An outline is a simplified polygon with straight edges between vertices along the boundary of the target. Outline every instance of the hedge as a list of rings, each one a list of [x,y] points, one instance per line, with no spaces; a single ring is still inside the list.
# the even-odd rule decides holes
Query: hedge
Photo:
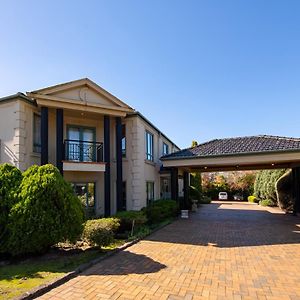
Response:
[[[119,232],[122,232],[131,231],[133,222],[134,220],[134,224],[135,228],[136,228],[140,227],[148,222],[147,218],[144,212],[142,211],[120,211],[114,216],[120,220],[120,225]]]
[[[157,200],[155,201],[149,206],[143,209],[147,217],[149,222],[153,224],[158,223],[166,219],[177,216],[179,211],[179,208],[177,202],[173,200],[169,200],[161,199],[162,200]]]

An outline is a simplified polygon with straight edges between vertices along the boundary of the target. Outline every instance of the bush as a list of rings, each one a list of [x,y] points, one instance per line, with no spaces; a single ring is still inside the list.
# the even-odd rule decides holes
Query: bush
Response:
[[[121,232],[130,231],[132,228],[132,223],[134,220],[135,226],[135,228],[137,228],[147,223],[147,218],[144,212],[142,211],[120,211],[114,216],[120,220],[120,225],[119,232]]]
[[[272,201],[273,205],[277,205],[278,201],[276,191],[276,184],[277,180],[287,171],[284,169],[279,169],[275,170],[263,170],[258,172],[256,176],[254,187],[254,195],[259,199],[264,200],[268,200]]]
[[[50,165],[38,166],[34,165],[24,172],[19,195],[20,201],[14,205],[9,216],[9,222],[8,226],[9,236],[6,247],[7,252],[16,255],[28,253],[35,253],[44,251],[51,246],[59,242],[66,240],[75,241],[82,231],[83,216],[83,212],[81,204],[79,200],[74,194],[71,185],[64,180],[57,168],[49,164]]]
[[[152,203],[151,205],[144,209],[145,212],[148,219],[150,223],[155,224],[160,222],[166,219],[177,216],[179,211],[179,208],[177,202],[173,200],[168,200],[160,199],[162,200],[157,200]]]
[[[210,197],[203,195],[199,201],[197,202],[200,204],[208,204],[212,202],[210,201],[212,201]]]
[[[201,199],[201,195],[202,195],[200,191],[194,186],[189,186],[189,194],[190,200],[199,200]]]
[[[255,196],[251,195],[249,196],[248,197],[248,202],[254,203],[258,203],[259,201]]]
[[[112,243],[114,239],[114,232],[116,232],[120,225],[119,220],[116,218],[101,218],[103,219],[98,219],[90,220],[86,221],[82,235],[82,239],[86,242],[93,246],[106,246]]]
[[[17,168],[11,165],[7,164],[2,164],[4,165],[0,165],[0,240],[3,241],[5,233],[7,229],[8,218],[10,211],[14,204],[18,203],[18,192],[20,184],[22,180],[22,175],[21,171]]]
[[[272,206],[270,207],[275,206],[276,206],[272,200],[268,199],[263,199],[265,200],[262,200],[258,203],[262,206]]]

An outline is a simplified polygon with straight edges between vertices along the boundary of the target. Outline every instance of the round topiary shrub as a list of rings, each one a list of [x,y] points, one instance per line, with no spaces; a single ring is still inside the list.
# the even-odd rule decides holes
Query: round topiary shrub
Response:
[[[24,172],[19,195],[20,201],[11,208],[8,227],[9,233],[9,237],[7,245],[7,251],[13,255],[42,252],[51,246],[59,242],[66,240],[75,241],[82,231],[83,215],[83,210],[80,201],[75,195],[70,184],[65,181],[57,168],[49,164],[40,167],[35,165]]]
[[[18,202],[18,193],[20,184],[22,180],[22,175],[21,171],[17,168],[11,165],[7,164],[2,164],[4,165],[0,165],[0,240],[3,241],[5,233],[7,228],[8,218],[10,211],[13,205]]]
[[[82,235],[82,239],[89,244],[93,246],[106,246],[112,243],[114,239],[114,232],[116,232],[120,225],[119,220],[120,219],[114,218],[101,218],[103,219],[98,219],[90,220],[86,221]]]

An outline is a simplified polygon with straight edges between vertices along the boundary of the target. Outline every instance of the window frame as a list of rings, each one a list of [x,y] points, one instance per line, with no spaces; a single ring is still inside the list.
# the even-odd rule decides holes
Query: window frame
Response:
[[[146,130],[145,135],[145,144],[146,150],[145,152],[146,156],[146,160],[149,161],[153,162],[154,160],[154,133],[153,135],[150,131]],[[151,139],[149,140],[148,141],[148,137],[151,137]],[[150,151],[148,154],[148,150],[151,150],[151,154]],[[150,141],[150,145],[147,143]]]
[[[147,206],[154,202],[155,196],[155,182],[153,181],[146,181],[146,198]],[[151,193],[151,197],[147,197],[149,196],[149,185],[151,185],[152,189]]]
[[[66,134],[67,136],[67,140],[71,140],[69,134],[71,128],[75,128],[79,129],[79,138],[78,142],[82,145],[85,140],[83,140],[83,132],[85,129],[88,130],[92,130],[93,132],[93,143],[96,143],[96,127],[86,126],[79,125],[73,124],[67,124],[67,130]],[[83,158],[83,150],[80,150],[80,154],[79,162],[85,162]],[[93,151],[93,162],[96,158],[96,153],[97,152]],[[69,149],[70,148],[66,147],[67,149],[65,150],[67,155],[68,158],[69,156]],[[80,149],[82,149],[81,147]]]
[[[126,131],[126,124],[122,124],[122,144],[121,142],[122,146],[121,144],[122,156],[124,158],[126,158],[126,150],[127,146]],[[124,143],[123,145],[123,141],[124,139]],[[123,146],[124,144],[124,148]]]
[[[168,155],[170,153],[169,150],[169,145],[167,143],[163,142],[163,155]],[[165,145],[167,150],[165,153]]]
[[[84,209],[89,209],[96,208],[96,182],[93,181],[89,182],[85,182],[78,181],[74,182],[71,182],[73,190],[76,196],[78,197],[78,195],[76,193],[76,185],[84,185],[86,189],[86,200],[85,204],[87,205],[83,205],[84,207]],[[94,204],[92,206],[88,205],[88,186],[89,184],[93,184],[94,186],[94,196],[93,194],[94,200]]]
[[[33,112],[33,116],[32,132],[33,136],[32,137],[32,149],[33,153],[37,153],[40,154],[41,152],[41,115],[39,113],[35,112]],[[37,116],[38,117],[40,121],[40,125],[39,128],[36,128],[36,124],[35,120]],[[38,130],[37,134],[39,137],[39,143],[36,143],[35,136],[36,138],[36,130]]]

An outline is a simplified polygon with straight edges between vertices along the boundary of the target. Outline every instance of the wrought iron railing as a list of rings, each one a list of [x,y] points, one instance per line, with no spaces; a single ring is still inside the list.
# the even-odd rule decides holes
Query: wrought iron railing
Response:
[[[64,143],[65,145],[65,160],[71,161],[82,162],[103,162],[103,143],[95,142],[83,141],[66,139]]]

